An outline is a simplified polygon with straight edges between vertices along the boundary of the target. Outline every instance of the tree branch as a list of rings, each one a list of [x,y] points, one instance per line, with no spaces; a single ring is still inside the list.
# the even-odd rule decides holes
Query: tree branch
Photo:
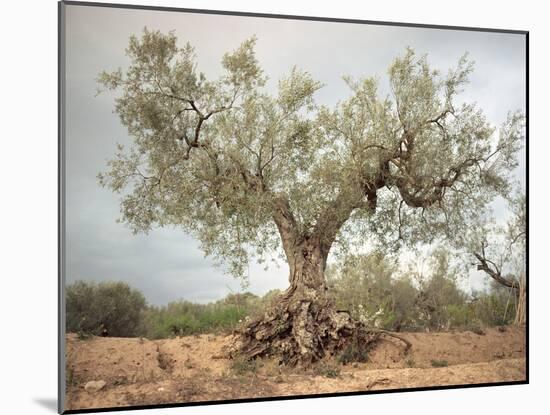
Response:
[[[474,253],[474,256],[478,259],[479,263],[477,266],[477,269],[483,271],[496,281],[502,285],[512,288],[519,292],[519,286],[517,282],[512,279],[506,278],[502,276],[500,270],[492,262],[485,258],[484,251],[482,254]],[[489,263],[493,264],[495,269],[491,268]]]

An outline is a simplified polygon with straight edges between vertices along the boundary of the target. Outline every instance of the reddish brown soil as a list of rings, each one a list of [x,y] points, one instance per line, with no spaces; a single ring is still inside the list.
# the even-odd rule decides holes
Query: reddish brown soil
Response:
[[[308,369],[279,367],[275,361],[264,360],[253,366],[222,358],[222,348],[230,341],[229,337],[205,335],[153,341],[141,339],[95,337],[88,340],[79,340],[76,335],[67,335],[67,409],[77,409],[235,399],[242,398],[265,397],[448,385],[455,385],[526,380],[525,329],[516,327],[507,327],[503,329],[487,329],[483,335],[469,332],[421,333],[402,333],[413,345],[411,351],[405,355],[401,342],[385,339],[369,354],[369,363],[340,365],[330,359]],[[106,386],[98,392],[88,392],[83,387],[91,380],[105,380]]]

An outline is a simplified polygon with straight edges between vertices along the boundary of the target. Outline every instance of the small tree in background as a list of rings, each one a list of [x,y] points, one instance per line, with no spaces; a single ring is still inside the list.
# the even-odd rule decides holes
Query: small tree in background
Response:
[[[379,300],[391,292],[391,284],[392,276],[397,272],[397,266],[395,262],[388,259],[380,252],[375,252],[368,255],[350,255],[346,257],[339,263],[330,266],[327,270],[327,280],[330,288],[337,292],[340,305],[348,304],[355,308],[359,305],[364,304],[373,299]]]
[[[104,334],[120,337],[134,337],[143,333],[143,312],[146,307],[146,302],[142,294],[137,290],[130,288],[128,284],[121,282],[106,282],[98,283],[79,281],[66,287],[66,301],[67,331],[97,335]]]
[[[387,258],[380,252],[367,255],[350,255],[327,269],[327,280],[338,308],[349,310],[353,317],[373,326],[396,331],[405,330],[438,330],[447,329],[451,327],[473,325],[476,316],[469,313],[466,303],[468,296],[458,285],[459,275],[457,266],[451,265],[449,250],[439,247],[426,255],[428,259],[425,263],[426,267],[415,267],[411,264],[406,271],[400,270],[397,262]]]
[[[416,302],[416,306],[419,312],[419,317],[420,325],[424,328],[434,330],[449,329],[453,323],[452,318],[452,314],[453,310],[464,308],[467,297],[466,293],[461,290],[458,285],[459,274],[456,266],[452,266],[450,262],[450,252],[442,247],[434,250],[431,254],[427,264],[429,271],[425,273],[416,271],[415,278],[418,283],[419,292]]]
[[[338,309],[349,311],[352,317],[371,326],[399,331],[402,326],[409,326],[410,318],[414,312],[413,306],[417,293],[408,278],[395,279],[398,272],[397,262],[387,258],[380,252],[375,252],[368,255],[348,255],[341,261],[328,267],[327,272],[327,283]]]

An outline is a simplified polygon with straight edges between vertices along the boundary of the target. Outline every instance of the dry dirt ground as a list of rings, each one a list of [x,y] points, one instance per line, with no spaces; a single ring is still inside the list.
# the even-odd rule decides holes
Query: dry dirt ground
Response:
[[[497,329],[487,329],[483,335],[469,332],[419,333],[402,333],[412,344],[412,349],[405,354],[401,343],[393,340],[383,340],[369,355],[369,363],[341,365],[329,360],[306,370],[279,367],[275,361],[264,360],[252,365],[222,357],[222,348],[230,341],[229,337],[210,335],[193,336],[154,341],[136,338],[94,338],[80,341],[74,333],[67,336],[67,409],[102,408],[109,407],[280,396],[434,386],[500,382],[526,380],[525,330],[516,326]],[[100,390],[95,392],[84,389],[87,382],[102,380],[107,384]]]

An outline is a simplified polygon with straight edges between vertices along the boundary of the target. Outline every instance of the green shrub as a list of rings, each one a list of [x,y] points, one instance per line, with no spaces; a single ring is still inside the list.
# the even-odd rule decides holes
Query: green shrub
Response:
[[[198,304],[187,301],[178,301],[170,303],[166,306],[156,307],[149,307],[145,313],[146,337],[154,339],[208,333],[225,333],[234,329],[252,315],[257,314],[262,307],[262,299],[250,293],[231,294],[225,298],[214,303],[204,304]]]
[[[100,335],[105,329],[109,336],[130,337],[141,335],[143,331],[143,312],[146,306],[146,302],[140,291],[131,288],[124,282],[106,282],[98,283],[79,281],[68,286],[66,290],[66,315],[67,331],[78,333],[82,339],[91,334]]]
[[[237,357],[232,360],[230,364],[230,368],[231,372],[239,376],[241,376],[252,373],[256,373],[256,372],[260,364],[254,359],[248,359],[241,357]]]
[[[440,368],[442,367],[446,367],[448,366],[448,362],[445,360],[431,360],[431,363],[432,367]]]
[[[341,372],[341,368],[337,365],[331,362],[321,361],[315,365],[314,370],[314,374],[319,376],[323,376],[329,378],[335,378],[339,377]]]

